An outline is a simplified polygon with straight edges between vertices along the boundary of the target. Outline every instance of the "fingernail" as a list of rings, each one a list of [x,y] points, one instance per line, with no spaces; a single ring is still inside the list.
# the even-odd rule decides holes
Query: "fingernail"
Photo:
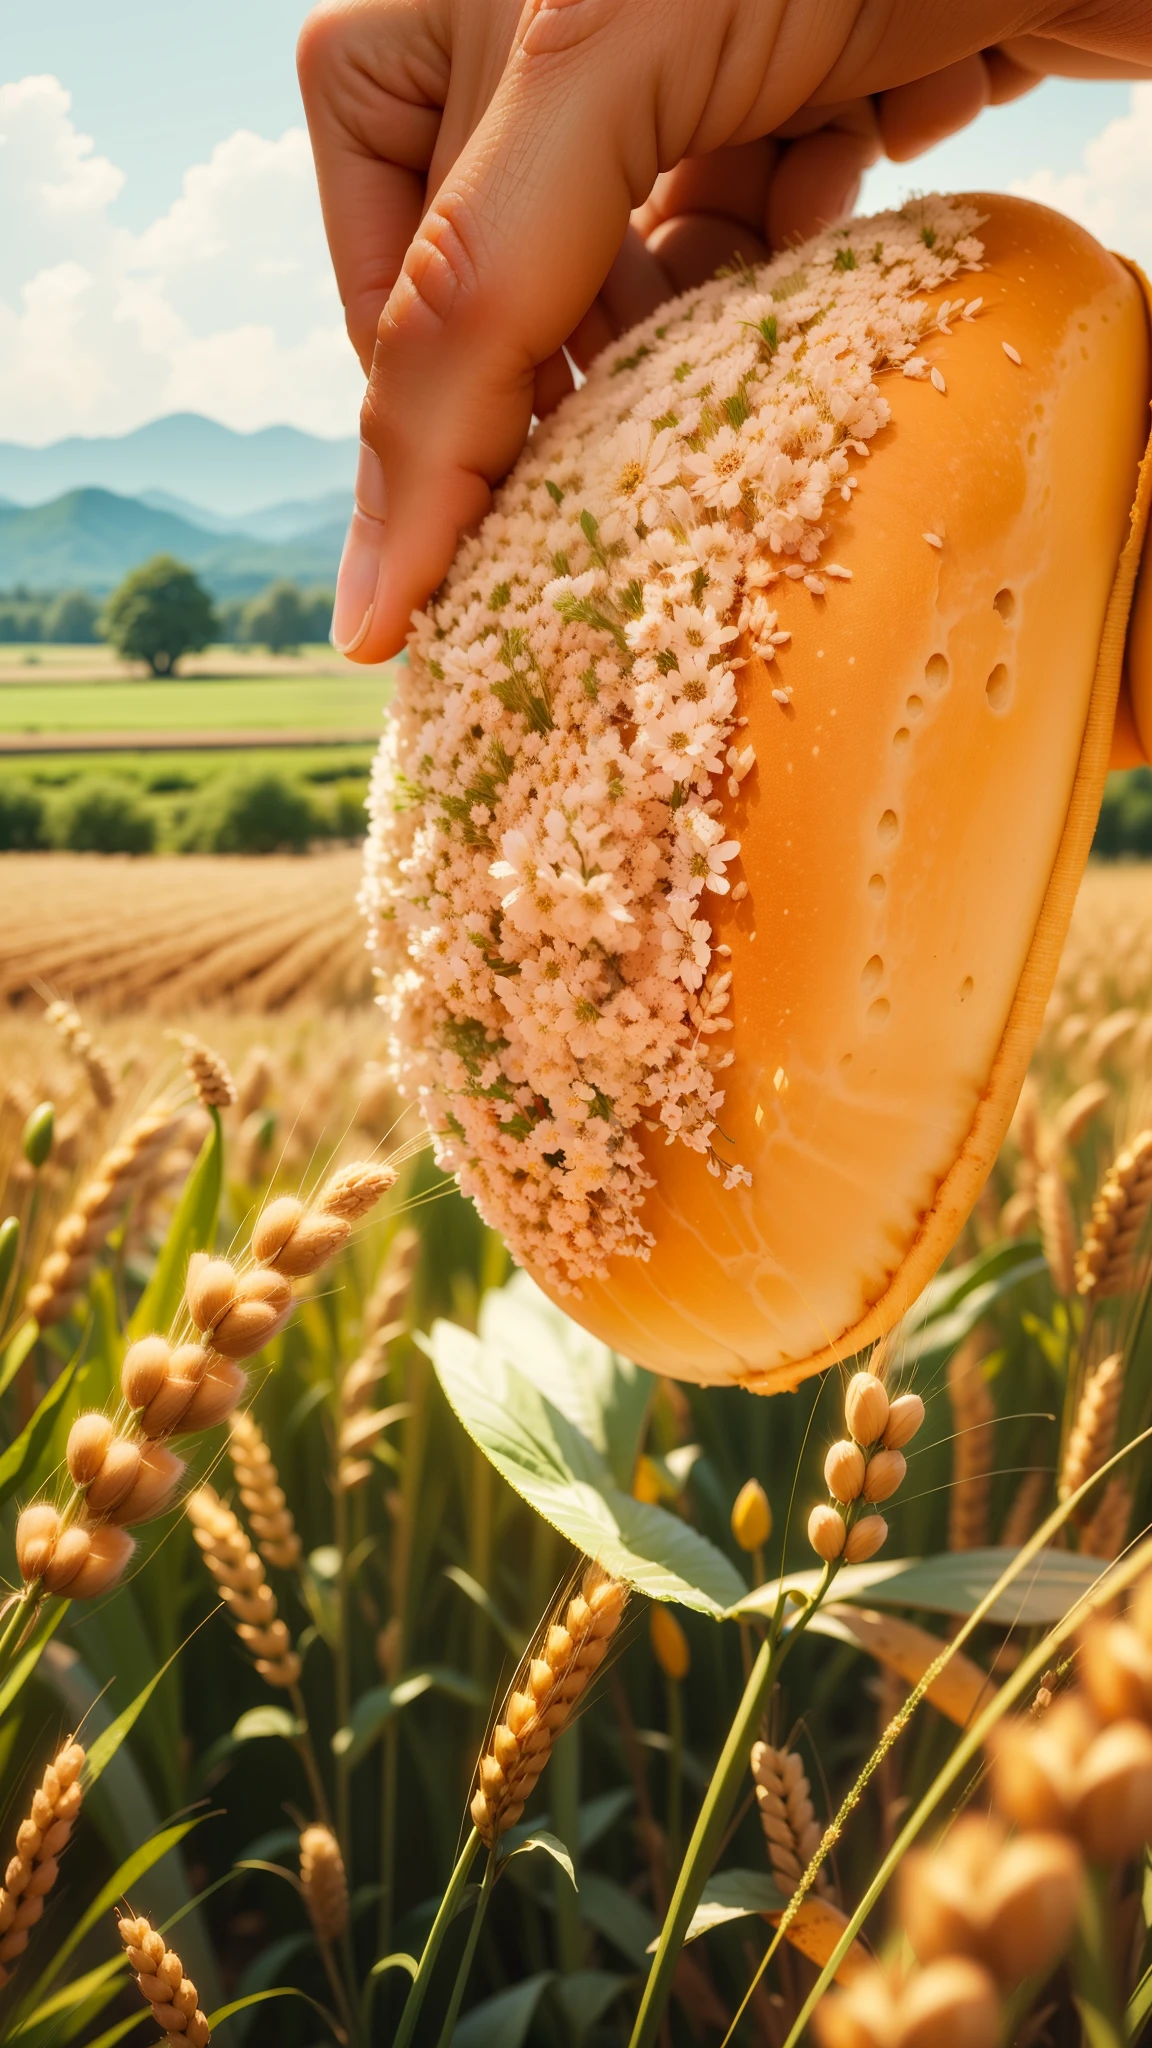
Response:
[[[383,553],[386,496],[383,472],[375,452],[361,443],[356,482],[356,508],[351,519],[340,562],[330,639],[337,651],[348,655],[361,645],[370,629]]]

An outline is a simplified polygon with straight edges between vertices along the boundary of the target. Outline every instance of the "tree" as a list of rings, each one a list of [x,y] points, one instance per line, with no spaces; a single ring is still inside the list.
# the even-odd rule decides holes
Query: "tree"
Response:
[[[153,851],[156,834],[156,818],[129,784],[117,781],[83,777],[62,797],[57,835],[59,843],[70,850],[80,852],[144,854]]]
[[[297,585],[290,581],[283,580],[272,584],[246,607],[244,618],[245,639],[254,644],[262,644],[272,653],[296,651],[308,636],[309,610]]]
[[[222,853],[267,854],[284,851],[304,853],[310,840],[323,832],[324,823],[304,786],[275,771],[241,771],[204,790],[203,802],[193,810],[181,842],[184,850]]]
[[[46,642],[71,645],[92,644],[97,638],[98,607],[90,595],[83,590],[76,589],[63,592],[55,598],[49,607],[43,621],[42,636]]]
[[[172,675],[182,655],[202,650],[216,635],[217,623],[211,599],[194,572],[169,555],[159,555],[129,573],[108,602],[105,617],[105,635],[123,659],[145,661],[155,676]]]

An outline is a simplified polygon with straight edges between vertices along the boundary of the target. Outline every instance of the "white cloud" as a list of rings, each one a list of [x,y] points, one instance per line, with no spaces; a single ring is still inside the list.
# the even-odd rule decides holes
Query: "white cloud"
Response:
[[[112,211],[124,176],[73,124],[70,95],[55,77],[39,77],[0,87],[0,218],[6,223],[0,254],[0,437],[38,443],[72,432],[120,432],[169,410],[200,410],[244,430],[284,420],[320,434],[353,432],[362,380],[348,341],[327,255],[306,134],[295,127],[273,141],[240,129],[186,173],[181,194],[164,214],[135,236],[116,224]]]
[[[1106,245],[1152,269],[1152,84],[1152,80],[1132,86],[1130,112],[1111,121],[1083,149],[1080,168],[1060,176],[1044,168],[1012,184],[1012,191],[1058,209],[1081,222]]]

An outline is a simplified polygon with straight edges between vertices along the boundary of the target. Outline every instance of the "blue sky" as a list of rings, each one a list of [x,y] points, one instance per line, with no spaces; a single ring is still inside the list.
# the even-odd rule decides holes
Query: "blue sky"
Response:
[[[306,9],[300,0],[200,0],[185,9],[151,0],[56,0],[6,11],[0,84],[0,437],[40,443],[68,432],[119,432],[168,410],[198,409],[244,429],[284,419],[327,435],[354,431],[360,379],[346,342],[324,248],[294,70],[293,41]],[[1021,102],[985,114],[974,128],[909,166],[881,165],[870,175],[862,203],[867,211],[895,202],[910,189],[1019,188],[1079,216],[1105,239],[1152,264],[1152,86],[1055,81]]]

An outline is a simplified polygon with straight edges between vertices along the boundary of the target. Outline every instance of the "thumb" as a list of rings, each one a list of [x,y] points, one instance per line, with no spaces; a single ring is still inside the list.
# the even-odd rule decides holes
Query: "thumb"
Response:
[[[559,16],[550,8],[531,21],[478,128],[434,196],[381,316],[362,419],[356,505],[341,563],[331,638],[338,649],[359,662],[380,662],[401,647],[412,611],[445,576],[461,534],[489,509],[492,485],[507,472],[524,442],[532,416],[534,371],[558,349],[592,304],[625,237],[631,206],[649,190],[656,172],[656,122],[651,89],[645,119],[643,66],[632,35],[626,65],[617,46],[627,14],[608,9],[609,26],[564,50],[541,46],[533,33]],[[564,8],[558,18],[581,16],[580,8]],[[619,81],[629,74],[627,107]]]

